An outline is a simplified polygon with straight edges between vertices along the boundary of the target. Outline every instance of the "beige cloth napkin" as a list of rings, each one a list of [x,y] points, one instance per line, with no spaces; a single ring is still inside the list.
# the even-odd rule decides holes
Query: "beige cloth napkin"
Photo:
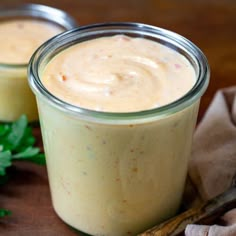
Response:
[[[223,192],[235,183],[236,175],[236,87],[230,87],[217,92],[204,117],[200,124],[198,126],[194,136],[192,157],[189,168],[189,175],[191,181],[199,193],[199,197],[203,200],[207,200],[212,198]],[[185,231],[185,236],[236,236],[236,208],[225,214],[221,219],[222,225],[216,225],[206,226],[202,225],[188,225]]]

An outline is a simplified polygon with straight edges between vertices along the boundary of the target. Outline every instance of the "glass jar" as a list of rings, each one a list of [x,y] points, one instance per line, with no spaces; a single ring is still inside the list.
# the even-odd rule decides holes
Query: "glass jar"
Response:
[[[30,121],[38,121],[38,115],[35,97],[28,85],[27,78],[27,69],[28,63],[20,64],[6,63],[0,61],[0,121],[7,122],[16,120],[21,114],[26,114]],[[63,11],[50,7],[42,5],[34,4],[25,4],[21,5],[15,5],[10,7],[0,8],[0,24],[3,22],[9,22],[13,20],[24,19],[30,19],[39,21],[49,23],[61,28],[60,32],[70,29],[74,28],[76,24],[73,18]],[[23,45],[17,45],[19,48]],[[12,47],[16,47],[13,44]]]
[[[135,235],[156,224],[176,214],[180,205],[186,177],[188,161],[190,155],[193,132],[195,127],[200,99],[207,87],[209,79],[209,69],[207,61],[202,52],[192,43],[178,34],[157,27],[136,23],[111,23],[109,24],[98,24],[78,28],[62,34],[44,44],[32,57],[29,66],[28,77],[31,88],[36,95],[47,162],[47,167],[53,205],[56,212],[65,222],[77,229],[92,235],[114,236]],[[179,52],[190,62],[196,72],[196,83],[190,91],[179,99],[167,105],[154,109],[138,112],[121,113],[101,112],[82,108],[65,102],[51,94],[44,86],[40,79],[43,72],[48,63],[61,52],[71,46],[95,38],[115,35],[122,34],[132,37],[141,37],[158,42]]]

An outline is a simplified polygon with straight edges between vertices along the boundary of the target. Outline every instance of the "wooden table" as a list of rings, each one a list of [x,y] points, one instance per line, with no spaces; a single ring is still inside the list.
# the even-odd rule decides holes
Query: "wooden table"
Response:
[[[48,5],[62,9],[71,14],[78,22],[81,25],[107,21],[126,21],[141,22],[169,29],[183,35],[188,38],[201,48],[208,58],[211,68],[211,79],[209,87],[202,99],[199,118],[201,118],[206,110],[214,94],[218,89],[234,85],[236,80],[236,1],[234,0],[134,0],[69,0],[52,1],[50,0],[31,0],[27,1],[19,0],[0,0],[0,7],[6,4],[18,2],[33,2]],[[83,235],[72,230],[67,226],[57,217],[52,209],[45,167],[39,167],[35,165],[24,163],[17,163],[15,167],[10,170],[10,179],[7,185],[1,186],[0,199],[0,205],[11,210],[13,215],[0,220],[0,235],[9,236],[21,235],[24,236],[38,236],[42,235],[47,236],[64,236]]]

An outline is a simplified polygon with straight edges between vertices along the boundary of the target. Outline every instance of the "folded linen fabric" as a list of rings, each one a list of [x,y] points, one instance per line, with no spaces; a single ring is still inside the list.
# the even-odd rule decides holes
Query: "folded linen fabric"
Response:
[[[204,117],[198,126],[194,135],[192,156],[189,167],[189,173],[190,181],[194,186],[198,193],[198,200],[195,199],[195,203],[201,201],[209,200],[225,191],[233,185],[235,185],[236,173],[236,87],[230,87],[217,92]],[[208,226],[204,225],[195,225],[191,224],[186,227],[185,234],[187,236],[236,236],[236,209],[233,209],[227,213],[220,219],[218,224]]]

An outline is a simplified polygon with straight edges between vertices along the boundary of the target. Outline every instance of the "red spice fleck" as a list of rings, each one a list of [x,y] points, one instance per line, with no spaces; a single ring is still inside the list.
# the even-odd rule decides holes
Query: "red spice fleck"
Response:
[[[130,152],[134,152],[134,149],[131,149]]]
[[[84,126],[89,130],[91,130],[91,127],[87,125]]]
[[[64,75],[62,75],[62,81],[66,81],[67,79],[68,78]]]
[[[130,129],[131,128],[135,125],[130,124],[132,125],[129,125]]]
[[[134,172],[138,172],[138,168],[133,168],[132,171]]]
[[[117,183],[119,180],[120,182],[120,178],[116,178]]]
[[[17,26],[19,29],[23,29],[24,28],[24,24],[20,23],[18,23]]]
[[[131,235],[133,233],[130,231],[125,232],[129,235]]]
[[[174,65],[176,69],[180,69],[181,67],[181,65],[179,64],[174,64]]]
[[[117,73],[115,74],[117,79],[120,81],[124,80],[124,75],[120,74],[121,73]]]
[[[127,203],[127,200],[124,200],[121,202],[126,203]]]

